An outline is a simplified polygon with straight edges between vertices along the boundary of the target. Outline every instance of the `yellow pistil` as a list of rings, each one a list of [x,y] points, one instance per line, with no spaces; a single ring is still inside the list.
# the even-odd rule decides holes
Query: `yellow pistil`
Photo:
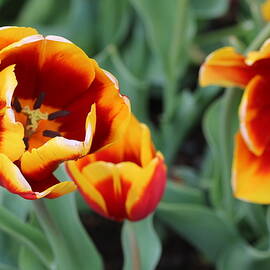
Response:
[[[27,123],[25,129],[25,136],[28,137],[29,137],[37,130],[38,126],[40,120],[48,120],[48,113],[43,113],[38,109],[32,110],[28,107],[30,106],[26,106],[24,107],[23,107],[21,112],[25,115],[27,116]]]

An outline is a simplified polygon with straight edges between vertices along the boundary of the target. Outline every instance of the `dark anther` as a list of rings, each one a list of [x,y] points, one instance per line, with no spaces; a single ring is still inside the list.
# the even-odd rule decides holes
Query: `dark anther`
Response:
[[[34,104],[33,109],[35,110],[40,108],[44,100],[45,96],[45,92],[41,92],[37,98]]]
[[[57,111],[48,115],[48,120],[53,120],[57,118],[66,116],[70,113],[69,111],[61,110],[59,111]]]
[[[19,113],[20,111],[21,113],[22,107],[21,105],[20,102],[16,96],[13,101],[12,105],[16,111],[17,112]]]
[[[43,136],[53,138],[57,136],[61,136],[61,134],[59,132],[50,130],[44,130],[43,132]]]
[[[26,151],[29,147],[29,138],[25,137],[23,139],[26,149]]]

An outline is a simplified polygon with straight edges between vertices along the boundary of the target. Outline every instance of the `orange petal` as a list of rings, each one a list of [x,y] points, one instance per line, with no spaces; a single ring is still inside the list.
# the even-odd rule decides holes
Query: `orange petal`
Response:
[[[26,199],[35,200],[33,199],[38,199],[43,197],[54,198],[62,195],[72,191],[76,189],[76,187],[73,182],[66,182],[58,183],[46,189],[41,192],[37,192],[33,190],[31,186],[27,181],[20,171],[18,167],[13,163],[4,155],[0,153],[0,185],[4,187],[11,192],[19,195]]]
[[[128,216],[129,220],[137,220],[141,219],[145,217],[149,214],[155,209],[163,194],[165,188],[166,178],[166,169],[163,158],[161,153],[157,153],[157,157],[156,157],[149,163],[147,167],[143,168],[137,166],[136,164],[128,162],[117,164],[117,168],[119,169],[121,177],[125,182],[131,182],[132,184],[128,193],[127,198],[126,205],[126,209]]]
[[[93,134],[95,131],[96,120],[96,116],[95,105],[92,105],[91,111],[88,115],[86,122],[86,133],[84,142],[74,140],[70,140],[62,137],[56,137],[50,140],[39,148],[35,148],[30,151],[26,151],[23,155],[21,159],[21,167],[23,174],[27,176],[29,179],[34,180],[46,179],[46,178],[51,176],[52,172],[58,167],[58,165],[64,161],[69,160],[76,159],[88,153],[90,149],[92,141]]]
[[[18,81],[18,86],[15,93],[18,98],[29,99],[36,99],[41,91],[46,94],[43,104],[57,108],[61,108],[70,104],[78,97],[86,92],[95,75],[94,66],[91,59],[79,48],[66,39],[55,36],[50,36],[44,37],[40,35],[32,35],[14,43],[0,51],[1,66],[4,67],[11,64],[16,64],[15,74]]]
[[[263,17],[265,21],[270,21],[270,0],[265,0],[263,4],[261,4],[261,12]]]
[[[126,181],[122,179],[117,168],[115,164],[98,161],[100,162],[95,162],[84,167],[82,171],[79,171],[78,167],[76,162],[71,161],[67,163],[68,171],[74,180],[79,190],[84,198],[91,208],[100,214],[106,217],[111,219],[120,221],[128,217],[126,209],[126,200],[129,189],[131,185],[131,181]]]
[[[17,160],[24,153],[25,147],[23,140],[24,134],[24,129],[21,123],[15,121],[13,112],[11,108],[11,101],[13,93],[17,83],[14,72],[14,66],[9,66],[0,72],[0,152],[6,155],[12,161]]]
[[[105,164],[102,168],[102,165],[94,165],[93,174],[90,174],[90,177],[81,172],[78,167],[76,161],[69,161],[65,163],[67,171],[77,186],[79,191],[91,208],[101,215],[108,217],[108,210],[104,199],[101,193],[97,190],[92,182],[93,178],[95,184],[95,179],[99,179],[103,180],[103,178],[111,178],[111,172],[107,168]]]
[[[38,33],[35,29],[28,27],[19,27],[11,26],[7,26],[5,27],[0,27],[0,50],[9,45],[12,43],[16,42],[28,36],[37,34]]]
[[[254,73],[250,67],[245,64],[245,57],[237,52],[231,47],[226,47],[219,49],[209,55],[201,67],[199,77],[199,81],[201,86],[215,85],[226,86],[235,86],[244,87],[254,75]]]
[[[260,76],[256,76],[251,81],[246,88],[243,95],[239,110],[240,122],[240,130],[243,137],[247,145],[252,152],[257,155],[261,155],[264,151],[268,145],[270,141],[270,134],[264,130],[268,125],[270,121],[270,88],[269,83]]]
[[[243,139],[239,132],[236,136],[236,144],[234,154],[233,168],[232,175],[232,183],[235,197],[247,201],[256,203],[269,204],[270,202],[270,169],[269,165],[270,161],[270,148],[266,149],[263,155],[257,156],[250,152]]]
[[[131,117],[126,131],[122,134],[122,138],[115,143],[108,147],[102,150],[83,158],[78,161],[79,165],[77,166],[81,167],[95,161],[103,161],[115,163],[121,163],[119,162],[129,161],[143,167],[147,165],[151,161],[155,154],[155,150],[152,142],[149,128],[145,125],[141,123],[131,113]]]
[[[96,130],[93,139],[91,150],[92,153],[117,141],[122,136],[128,124],[130,117],[130,106],[128,98],[120,95],[119,91],[116,87],[117,85],[110,74],[110,77],[95,63],[95,78],[86,94],[80,98],[68,107],[65,109],[71,112],[69,116],[65,118],[66,124],[61,128],[73,138],[78,138],[78,127],[80,124],[80,119],[78,119],[78,115],[83,115],[86,113],[85,109],[92,103],[96,103],[97,121]],[[71,122],[72,126],[68,123]]]
[[[258,51],[253,51],[249,52],[245,61],[247,65],[252,66],[253,69],[256,69],[258,74],[265,75],[267,76],[268,74],[267,70],[264,69],[268,66],[269,66],[270,50],[270,39],[267,39]]]

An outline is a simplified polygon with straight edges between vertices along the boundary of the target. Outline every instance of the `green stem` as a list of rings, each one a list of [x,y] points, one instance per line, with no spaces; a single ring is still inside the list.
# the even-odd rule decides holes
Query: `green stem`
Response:
[[[193,43],[196,44],[205,45],[217,42],[219,42],[225,38],[229,36],[233,35],[237,36],[242,35],[247,32],[252,30],[253,28],[252,22],[251,20],[247,20],[247,21],[242,22],[234,26],[229,27],[218,30],[212,31],[208,33],[204,33],[196,37]]]
[[[133,227],[133,223],[128,221],[125,221],[126,226],[127,228],[129,240],[129,244],[130,244],[129,248],[131,252],[132,264],[132,269],[130,270],[141,270],[140,255],[137,241],[135,233]]]
[[[65,241],[61,232],[55,223],[46,207],[45,203],[44,203],[43,199],[41,199],[33,202],[35,210],[38,220],[45,232],[51,244],[56,260],[55,264],[57,264],[55,269],[62,269],[61,267],[65,266],[65,270],[74,270],[74,266],[72,262],[72,254],[69,254],[68,249],[65,244]]]
[[[28,246],[41,260],[49,269],[51,265],[53,258],[49,244],[44,236],[39,230],[28,224],[24,223],[19,219],[3,207],[0,207],[0,230],[5,232],[16,238],[24,244]]]

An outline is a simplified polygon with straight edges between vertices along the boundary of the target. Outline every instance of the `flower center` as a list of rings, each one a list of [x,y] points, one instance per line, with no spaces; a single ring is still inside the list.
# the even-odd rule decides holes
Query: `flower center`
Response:
[[[12,106],[15,110],[17,114],[18,120],[22,122],[24,126],[25,131],[24,136],[24,141],[27,150],[29,147],[29,143],[33,146],[32,144],[33,140],[29,141],[33,134],[37,132],[37,133],[41,135],[35,136],[36,144],[37,142],[40,146],[40,142],[46,142],[49,138],[53,138],[57,136],[62,136],[59,132],[54,130],[46,129],[43,127],[58,129],[59,125],[53,121],[58,118],[63,117],[69,114],[69,112],[62,110],[56,111],[49,113],[45,112],[45,113],[40,110],[46,94],[42,92],[37,98],[33,105],[33,107],[28,105],[22,106],[22,104],[17,97],[14,97],[12,104]],[[39,124],[41,120],[45,120],[49,121],[45,124],[42,124],[41,132],[38,130]],[[48,106],[44,106],[45,111]],[[50,108],[49,111],[53,111]],[[20,116],[24,115],[23,118]]]
[[[22,108],[21,113],[22,113],[27,116],[27,120],[25,128],[25,136],[28,137],[29,137],[37,130],[39,121],[42,120],[48,120],[48,113],[43,113],[38,109],[31,110],[29,107],[30,106],[26,106]]]

